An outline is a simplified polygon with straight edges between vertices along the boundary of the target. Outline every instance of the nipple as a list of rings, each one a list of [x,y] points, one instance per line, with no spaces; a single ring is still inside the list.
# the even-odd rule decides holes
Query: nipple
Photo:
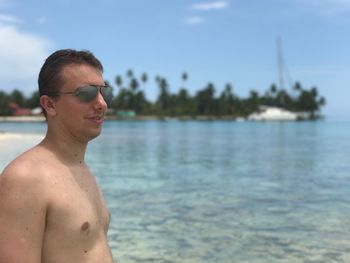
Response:
[[[89,229],[90,225],[89,222],[84,222],[81,227],[81,233],[85,233],[88,234],[89,233]]]

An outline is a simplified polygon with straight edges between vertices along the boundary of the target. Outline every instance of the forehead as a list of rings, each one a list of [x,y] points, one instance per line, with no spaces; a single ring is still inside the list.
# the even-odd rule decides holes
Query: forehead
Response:
[[[64,67],[61,72],[61,76],[63,81],[63,85],[66,86],[66,85],[73,86],[78,86],[88,84],[103,85],[104,81],[102,76],[102,72],[98,69],[86,64],[71,64]]]

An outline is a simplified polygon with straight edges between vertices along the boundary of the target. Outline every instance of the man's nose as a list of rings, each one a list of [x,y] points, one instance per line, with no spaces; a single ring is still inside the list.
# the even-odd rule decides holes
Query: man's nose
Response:
[[[107,103],[103,97],[100,91],[99,91],[95,100],[95,105],[99,108],[106,108],[108,107]]]

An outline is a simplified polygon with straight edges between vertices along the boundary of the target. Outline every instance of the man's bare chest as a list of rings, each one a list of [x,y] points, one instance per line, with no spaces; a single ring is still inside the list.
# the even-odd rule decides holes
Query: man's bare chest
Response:
[[[86,242],[93,241],[100,235],[106,232],[108,225],[109,215],[104,203],[102,195],[92,175],[88,173],[86,174],[70,174],[73,176],[68,176],[61,178],[57,178],[57,180],[52,191],[51,198],[47,212],[47,218],[46,231],[47,235],[55,234],[55,236],[59,236],[64,240],[69,240],[73,243],[85,241]]]

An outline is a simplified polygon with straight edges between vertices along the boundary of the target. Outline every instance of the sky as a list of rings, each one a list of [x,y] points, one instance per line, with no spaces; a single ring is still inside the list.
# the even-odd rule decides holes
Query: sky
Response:
[[[210,82],[215,85],[216,96],[222,91],[227,83],[232,84],[234,93],[241,98],[249,96],[250,90],[255,90],[262,94],[274,83],[278,84],[279,80],[278,70],[277,39],[280,39],[283,60],[285,67],[285,88],[292,94],[292,83],[299,81],[304,88],[317,87],[320,94],[326,98],[327,104],[321,112],[328,118],[350,118],[350,88],[350,0],[153,0],[101,0],[97,1],[79,0],[0,0],[0,89],[9,92],[16,88],[29,95],[37,89],[37,76],[41,66],[47,56],[58,49],[67,48],[91,50],[104,64],[104,78],[113,85],[117,75],[125,76],[128,69],[132,69],[137,78],[146,72],[150,79],[143,88],[148,99],[155,100],[158,94],[155,80],[156,76],[165,77],[169,83],[169,92],[174,93],[185,85],[192,96]],[[188,73],[188,80],[184,83],[181,78],[183,72]]]

